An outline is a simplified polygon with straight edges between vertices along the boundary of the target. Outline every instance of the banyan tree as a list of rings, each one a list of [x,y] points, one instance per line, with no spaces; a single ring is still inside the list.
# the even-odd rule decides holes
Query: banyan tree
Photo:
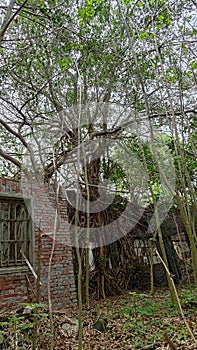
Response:
[[[79,209],[74,208],[73,204],[77,199],[77,193],[73,190],[67,191],[68,207],[68,217],[69,223],[80,228],[82,234],[87,232],[87,225],[90,225],[89,247],[80,245],[80,253],[82,265],[83,276],[82,290],[83,288],[83,296],[85,292],[86,267],[85,258],[86,251],[88,248],[89,258],[89,287],[90,293],[95,297],[106,297],[121,293],[123,290],[144,289],[149,288],[150,284],[150,273],[151,259],[153,259],[155,284],[165,285],[167,283],[164,269],[155,252],[155,248],[161,253],[158,240],[156,234],[153,247],[152,242],[154,234],[148,232],[148,228],[149,222],[153,214],[153,204],[144,208],[133,202],[128,203],[126,198],[116,194],[113,201],[105,210],[89,213],[89,219],[87,213],[82,205]],[[171,236],[177,234],[176,222],[173,212],[170,212],[161,226],[163,234],[163,238],[170,271],[172,274],[175,283],[179,284],[183,278],[182,269],[180,259],[174,247]],[[105,240],[105,234],[109,240],[110,233],[105,228],[113,228],[109,225],[115,222],[116,226],[111,234],[116,235],[111,243]],[[103,244],[98,244],[97,237],[94,237],[95,232],[94,228],[99,228],[99,232],[103,231],[103,235],[99,234]],[[77,277],[78,265],[76,255],[76,250],[73,246],[73,251],[75,271]],[[182,221],[180,230],[184,230]],[[180,213],[178,221],[180,222]],[[124,214],[124,218],[120,217]],[[125,218],[125,211],[127,215]]]

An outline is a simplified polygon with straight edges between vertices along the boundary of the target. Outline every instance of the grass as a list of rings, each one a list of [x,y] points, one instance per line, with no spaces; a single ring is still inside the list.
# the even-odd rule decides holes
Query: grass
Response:
[[[118,316],[124,320],[124,330],[132,335],[127,339],[127,343],[131,342],[133,350],[143,343],[144,347],[149,344],[163,339],[164,332],[175,338],[177,342],[182,341],[187,341],[189,336],[188,331],[180,317],[179,311],[175,305],[173,305],[167,292],[163,298],[160,293],[154,297],[144,294],[139,294],[135,292],[130,293],[130,303],[123,301],[121,302],[122,306],[120,312],[113,314],[114,319],[118,319]],[[181,303],[184,311],[185,316],[193,316],[196,314],[197,298],[197,289],[193,288],[192,290],[186,289],[182,289],[179,294],[181,299]],[[196,322],[191,320],[190,324],[195,336],[197,333]]]

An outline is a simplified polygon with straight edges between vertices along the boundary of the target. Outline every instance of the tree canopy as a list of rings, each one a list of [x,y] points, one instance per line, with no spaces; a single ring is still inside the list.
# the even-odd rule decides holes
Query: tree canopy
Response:
[[[99,0],[95,1],[53,1],[30,0],[22,2],[10,1],[9,5],[5,2],[1,7],[2,16],[1,27],[1,156],[17,166],[21,165],[22,149],[26,148],[33,160],[37,142],[37,151],[45,129],[61,125],[62,113],[67,124],[68,131],[73,127],[65,111],[79,103],[85,105],[91,102],[106,102],[120,104],[148,117],[152,123],[160,126],[168,133],[170,146],[173,152],[175,138],[181,142],[180,146],[186,154],[186,162],[189,156],[189,173],[194,176],[193,171],[196,166],[195,160],[196,133],[195,128],[196,102],[195,95],[197,62],[196,61],[196,5],[194,1],[165,1],[161,0],[112,2]],[[97,131],[102,131],[95,122],[90,133],[94,131],[95,139]],[[8,166],[1,168],[2,173],[8,173]],[[113,127],[102,125],[106,132]],[[31,138],[34,138],[34,146],[31,150]],[[48,157],[45,162],[45,167],[50,164]],[[69,138],[69,144],[74,141]],[[68,148],[65,143],[63,149]],[[118,126],[118,120],[114,128]]]
[[[111,197],[115,193],[115,202],[125,207],[125,200],[135,201],[139,204],[154,205],[158,210],[158,202],[163,205],[166,212],[172,204],[179,207],[189,239],[195,280],[197,284],[197,270],[196,237],[193,208],[197,209],[196,194],[197,169],[196,152],[197,139],[196,126],[197,105],[196,101],[197,69],[196,46],[197,22],[196,11],[197,5],[196,1],[180,0],[79,0],[75,1],[45,0],[3,0],[0,6],[1,13],[0,26],[0,79],[1,83],[0,96],[0,175],[20,178],[22,172],[31,171],[32,176],[42,175],[44,183],[49,183],[58,174],[66,187],[79,189],[85,198],[91,201],[92,208],[103,192],[107,198],[105,203],[112,204]],[[97,255],[103,259],[102,271],[106,273],[109,250],[104,246]],[[125,237],[125,241],[121,248],[114,247],[121,255],[128,244]],[[154,218],[158,222],[157,211]]]

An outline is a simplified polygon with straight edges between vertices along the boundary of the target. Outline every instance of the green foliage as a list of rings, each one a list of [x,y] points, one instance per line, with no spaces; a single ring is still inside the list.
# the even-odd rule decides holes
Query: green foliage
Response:
[[[26,324],[19,325],[19,327],[18,328],[22,330],[26,330],[30,328],[34,328],[32,327],[36,324],[32,323],[24,323]]]
[[[197,304],[197,288],[193,287],[192,290],[188,289],[182,289],[180,294],[181,298],[181,302],[183,306],[188,307],[192,307],[196,308]]]
[[[119,318],[124,319],[124,329],[133,336],[130,337],[129,344],[131,342],[134,349],[140,346],[152,343],[156,341],[163,340],[163,335],[165,331],[168,335],[175,334],[175,338],[179,341],[185,341],[189,338],[188,330],[182,322],[176,322],[179,311],[176,305],[172,304],[168,297],[152,297],[148,295],[135,292],[129,292],[131,299],[131,303],[123,306]],[[187,304],[187,315],[193,315],[194,311],[193,308],[196,302],[196,295],[197,297],[196,289],[194,289],[194,293],[188,289],[182,289],[180,292],[181,301],[183,309]],[[143,335],[146,334],[146,339],[144,344]]]
[[[120,318],[120,314],[118,313],[114,313],[112,316],[113,319],[119,319]]]
[[[22,320],[24,320],[24,316],[22,316],[16,317],[18,316],[14,317],[16,316],[9,318],[8,321],[4,321],[0,322],[1,327],[2,326],[6,326],[11,324],[16,325]]]
[[[99,259],[101,265],[105,265],[106,263],[110,261],[110,258],[100,256]]]
[[[33,310],[36,310],[40,308],[44,308],[44,310],[47,306],[45,304],[41,303],[22,303],[21,305],[25,307],[28,306]]]
[[[80,22],[81,26],[84,23],[89,23],[95,17],[95,13],[96,13],[93,5],[93,1],[91,0],[86,0],[86,2],[85,6],[79,8],[78,11],[78,15]]]
[[[105,178],[107,175],[109,179],[113,184],[115,184],[117,190],[121,191],[120,192],[128,187],[128,184],[126,174],[124,169],[118,161],[112,160],[111,160],[109,164],[102,163],[101,167],[102,166]]]
[[[30,334],[31,338],[32,344],[32,349],[36,348],[35,347],[37,335],[37,329],[38,321],[42,318],[48,317],[48,313],[45,313],[39,310],[46,308],[46,305],[41,303],[22,303],[21,305],[25,307],[29,307],[31,311],[28,315],[28,317],[26,314],[17,316],[10,317],[7,321],[0,322],[0,327],[5,328],[11,328],[11,332],[13,332],[14,342],[14,350],[18,349],[17,344],[17,336],[18,332],[22,332],[25,336],[29,337]],[[32,333],[32,329],[33,331],[33,336]]]
[[[195,153],[197,135],[196,134],[195,114],[189,113],[174,119],[180,139],[178,153],[175,148],[175,134],[169,116],[184,109],[190,109],[195,105],[194,98],[196,59],[191,38],[197,33],[193,25],[193,18],[189,15],[195,6],[184,1],[171,2],[162,0],[134,1],[125,0],[120,2],[121,12],[114,2],[100,0],[73,1],[47,0],[30,0],[19,13],[17,18],[9,27],[6,35],[9,45],[5,41],[1,49],[1,77],[3,83],[0,94],[2,106],[2,118],[8,121],[8,125],[13,118],[12,126],[15,131],[19,131],[28,143],[33,142],[35,154],[39,154],[39,146],[43,140],[43,130],[50,120],[56,121],[61,119],[59,112],[77,104],[95,102],[112,102],[130,107],[142,116],[149,114],[157,118],[150,118],[152,125],[161,126],[161,134],[166,135],[164,143],[168,144],[174,159],[177,178],[177,190],[181,186],[180,177],[188,171],[190,176],[185,182],[188,190],[188,180],[195,184],[197,163]],[[154,199],[148,190],[145,196],[146,203],[157,199],[162,195],[160,174],[150,146],[146,141],[140,146],[140,140],[125,129],[112,137],[120,142],[144,167],[144,154],[147,168],[147,176],[153,191]],[[109,179],[115,190],[129,193],[133,184],[135,199],[143,185],[140,177],[131,184],[128,174],[134,177],[132,173],[128,173],[119,161],[122,157],[114,146],[113,160],[105,159],[101,165],[100,178]],[[17,137],[1,127],[1,149],[21,160],[24,146]],[[76,146],[76,142],[56,140],[55,151],[70,151]],[[1,164],[0,175],[8,175],[12,174],[10,162],[4,160]],[[82,140],[88,141],[91,137],[88,127],[81,131]],[[50,163],[52,154],[47,154],[44,159],[44,167]],[[104,129],[95,119],[94,132]],[[69,127],[73,126],[71,117],[68,112],[66,121]],[[39,124],[41,133],[36,132]],[[177,42],[177,36],[183,39]],[[163,159],[166,154],[162,149]],[[187,34],[188,40],[183,40]],[[35,133],[38,139],[34,141]],[[113,125],[106,125],[109,129]],[[16,174],[16,167],[12,169]]]
[[[192,69],[197,70],[197,61],[195,61],[191,63],[191,65]]]

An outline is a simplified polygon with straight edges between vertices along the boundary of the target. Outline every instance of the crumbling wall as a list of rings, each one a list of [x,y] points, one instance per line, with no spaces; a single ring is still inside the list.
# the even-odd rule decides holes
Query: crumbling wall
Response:
[[[34,270],[37,274],[40,265],[40,302],[47,304],[48,299],[49,264],[52,249],[54,250],[53,254],[50,275],[50,290],[53,309],[72,308],[76,308],[77,303],[73,270],[72,249],[69,245],[69,235],[67,221],[67,206],[62,194],[59,195],[58,204],[61,220],[57,216],[55,196],[54,188],[40,187],[36,183],[21,190],[21,186],[19,182],[4,178],[0,178],[0,193],[1,197],[11,196],[9,198],[32,198],[31,202],[33,206],[32,223],[33,228],[32,232],[33,238],[33,261],[31,262]],[[9,269],[0,269],[0,302],[1,308],[14,308],[19,307],[21,303],[28,302],[32,302],[36,301],[37,287],[36,279],[32,272],[27,265],[26,269],[23,269],[10,272]],[[58,219],[60,222],[57,223],[58,229],[54,231],[55,223]],[[38,249],[38,244],[41,247]]]

